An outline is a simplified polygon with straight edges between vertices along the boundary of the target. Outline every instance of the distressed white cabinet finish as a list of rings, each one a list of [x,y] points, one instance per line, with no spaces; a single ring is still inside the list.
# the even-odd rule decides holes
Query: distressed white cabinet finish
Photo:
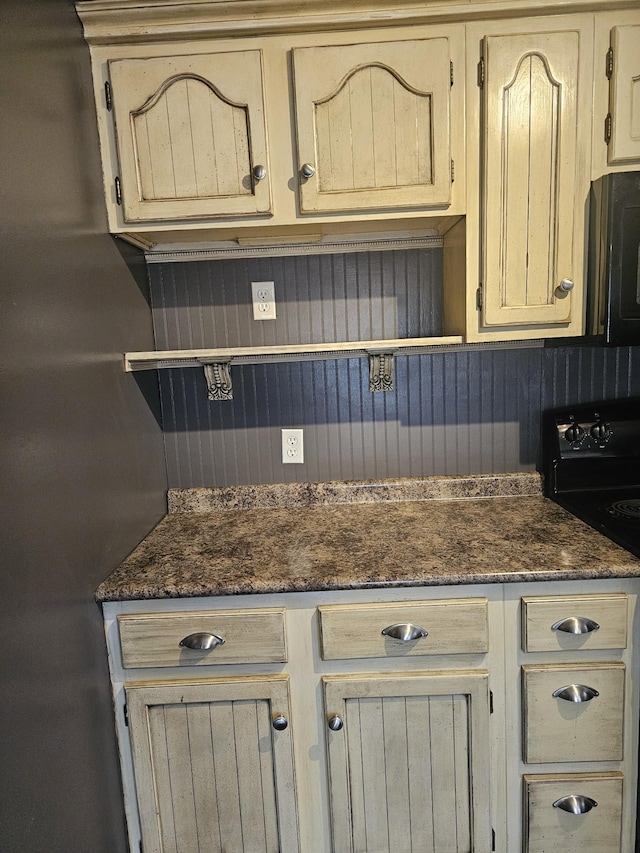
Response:
[[[208,851],[303,853],[488,853],[495,846],[496,853],[556,851],[583,853],[584,827],[599,821],[594,839],[616,839],[617,846],[584,848],[600,853],[633,853],[638,743],[638,580],[599,581],[371,589],[261,595],[248,596],[114,602],[103,605],[131,852],[138,853],[141,837],[145,853]],[[602,685],[601,696],[613,703],[589,730],[586,741],[607,744],[615,721],[614,751],[535,755],[535,763],[524,763],[523,740],[527,734],[521,668],[526,667],[534,680],[552,673],[554,690],[564,678]],[[202,651],[201,662],[169,657],[165,650],[154,664],[140,667],[141,656],[122,658],[141,648],[147,618],[154,642],[164,649],[159,632],[163,619],[174,642],[184,633],[227,629],[225,645]],[[285,660],[274,660],[261,652],[261,632],[234,625],[245,614],[262,614],[274,632],[284,615]],[[563,644],[551,627],[558,618],[573,616],[601,618],[603,639],[587,634],[583,645]],[[600,802],[593,815],[560,815],[552,801],[581,791]],[[423,627],[428,636],[404,640],[380,635],[381,629],[395,623]],[[529,733],[533,748],[545,738],[546,722],[541,717]],[[580,712],[571,707],[575,719],[557,723],[561,746],[563,724],[574,738]],[[346,638],[363,637],[359,657],[348,657]],[[530,642],[546,650],[523,652],[523,622]],[[228,644],[230,656],[212,667],[211,658]],[[610,616],[627,627],[612,635],[606,623]],[[543,717],[549,710],[549,684],[543,683]],[[286,730],[274,730],[273,717],[287,717]],[[328,724],[340,716],[343,728]]]
[[[608,161],[612,164],[640,164],[640,23],[635,25],[617,26],[611,29],[611,56],[608,71],[610,78],[610,124],[605,133],[609,136],[608,150]]]
[[[119,59],[108,62],[111,92],[116,128],[121,203],[125,222],[132,222],[258,214],[270,213],[270,188],[264,106],[261,52],[257,49],[216,53]],[[266,177],[257,181],[253,171],[262,165]]]
[[[444,207],[449,205],[451,184],[450,129],[451,54],[448,37],[390,42],[301,48],[293,50],[296,126],[299,169],[311,165],[313,172],[300,186],[300,205],[303,213],[362,209]]]
[[[489,709],[488,672],[415,673],[410,675],[324,677],[323,681],[327,721],[340,717],[342,728],[327,733],[333,845],[335,851],[406,853],[417,850],[427,853],[478,851],[490,848],[489,799]]]
[[[126,694],[143,848],[148,853],[225,853],[232,850],[259,853],[299,850],[290,729],[278,731],[273,728],[273,718],[289,716],[288,687],[286,676],[262,677],[134,684],[126,688]]]
[[[482,39],[481,94],[482,173],[481,210],[481,250],[482,322],[485,327],[538,327],[540,337],[556,327],[575,334],[583,331],[583,271],[585,207],[589,186],[590,135],[583,130],[590,125],[592,19],[578,16],[565,27],[518,22]]]

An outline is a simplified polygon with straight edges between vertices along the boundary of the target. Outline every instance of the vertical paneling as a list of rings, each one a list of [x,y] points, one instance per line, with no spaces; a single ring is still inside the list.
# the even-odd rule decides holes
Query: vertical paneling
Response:
[[[538,459],[540,413],[544,408],[608,398],[640,395],[640,347],[611,348],[566,346],[548,349],[478,350],[395,357],[395,390],[372,394],[368,389],[367,359],[233,366],[234,401],[208,403],[203,373],[196,369],[159,371],[170,487],[217,486],[256,483],[428,476],[435,474],[495,473],[534,470]],[[383,337],[439,333],[442,320],[442,255],[439,249],[392,252],[150,265],[154,323],[158,349],[241,344],[355,339],[371,335]],[[278,320],[258,322],[251,320],[250,281],[275,280]],[[280,428],[301,426],[305,431],[305,464],[283,466],[280,460]]]

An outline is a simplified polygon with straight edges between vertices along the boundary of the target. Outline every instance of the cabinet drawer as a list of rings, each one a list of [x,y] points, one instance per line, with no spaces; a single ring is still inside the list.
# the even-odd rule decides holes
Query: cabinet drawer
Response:
[[[284,628],[284,610],[246,610],[244,611],[122,615],[118,618],[123,664],[127,668],[283,662],[287,661]],[[210,644],[210,648],[193,648],[180,644],[184,640],[198,634],[211,635],[204,638],[193,638],[192,643],[197,646]]]
[[[523,666],[524,762],[531,763],[612,760],[622,760],[622,750],[625,665],[620,663],[594,664],[576,667],[545,665]],[[565,698],[552,694],[566,687]],[[590,691],[598,691],[594,698],[589,698]]]
[[[529,597],[522,597],[522,649],[527,652],[569,650],[621,649],[627,646],[627,596],[621,593],[594,595]],[[571,633],[579,629],[584,633]]]
[[[371,605],[329,606],[319,607],[321,635],[321,655],[324,660],[471,653],[486,653],[488,649],[487,599],[483,598],[431,602]],[[396,626],[396,630],[390,634],[382,633]]]
[[[587,774],[524,775],[524,823],[523,832],[525,853],[612,853],[621,851],[622,791],[623,778],[621,773],[591,773]],[[560,805],[554,806],[561,799],[572,795],[577,799],[576,808],[589,810],[577,814],[563,810]],[[598,805],[592,806],[586,798],[593,801]]]

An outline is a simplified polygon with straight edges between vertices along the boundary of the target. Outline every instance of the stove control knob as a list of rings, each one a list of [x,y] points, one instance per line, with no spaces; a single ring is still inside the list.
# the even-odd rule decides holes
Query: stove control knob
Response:
[[[574,444],[584,439],[585,433],[584,429],[578,424],[571,424],[566,430],[564,434],[565,438],[569,443]]]
[[[603,443],[607,441],[611,435],[611,430],[610,425],[602,421],[597,421],[591,426],[590,431],[591,437],[598,443]]]

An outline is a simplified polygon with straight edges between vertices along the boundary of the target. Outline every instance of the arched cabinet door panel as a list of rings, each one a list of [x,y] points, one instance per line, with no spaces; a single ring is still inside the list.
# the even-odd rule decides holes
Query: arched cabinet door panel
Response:
[[[256,50],[216,54],[115,60],[108,63],[113,96],[123,213],[126,222],[268,214],[271,210],[263,90],[261,52]],[[260,165],[265,169],[265,177],[258,179]]]
[[[584,162],[588,159],[589,134],[581,128],[579,111],[583,88],[591,83],[581,79],[581,31],[577,30],[487,36],[483,44],[482,133],[484,142],[482,199],[483,243],[484,326],[565,325],[580,318],[583,297],[582,260],[584,249],[584,213],[589,184]]]
[[[293,50],[298,167],[300,171],[300,206],[303,213],[389,208],[446,207],[450,204],[451,185],[450,134],[450,100],[451,78],[449,38],[443,37],[393,42],[301,48]]]

